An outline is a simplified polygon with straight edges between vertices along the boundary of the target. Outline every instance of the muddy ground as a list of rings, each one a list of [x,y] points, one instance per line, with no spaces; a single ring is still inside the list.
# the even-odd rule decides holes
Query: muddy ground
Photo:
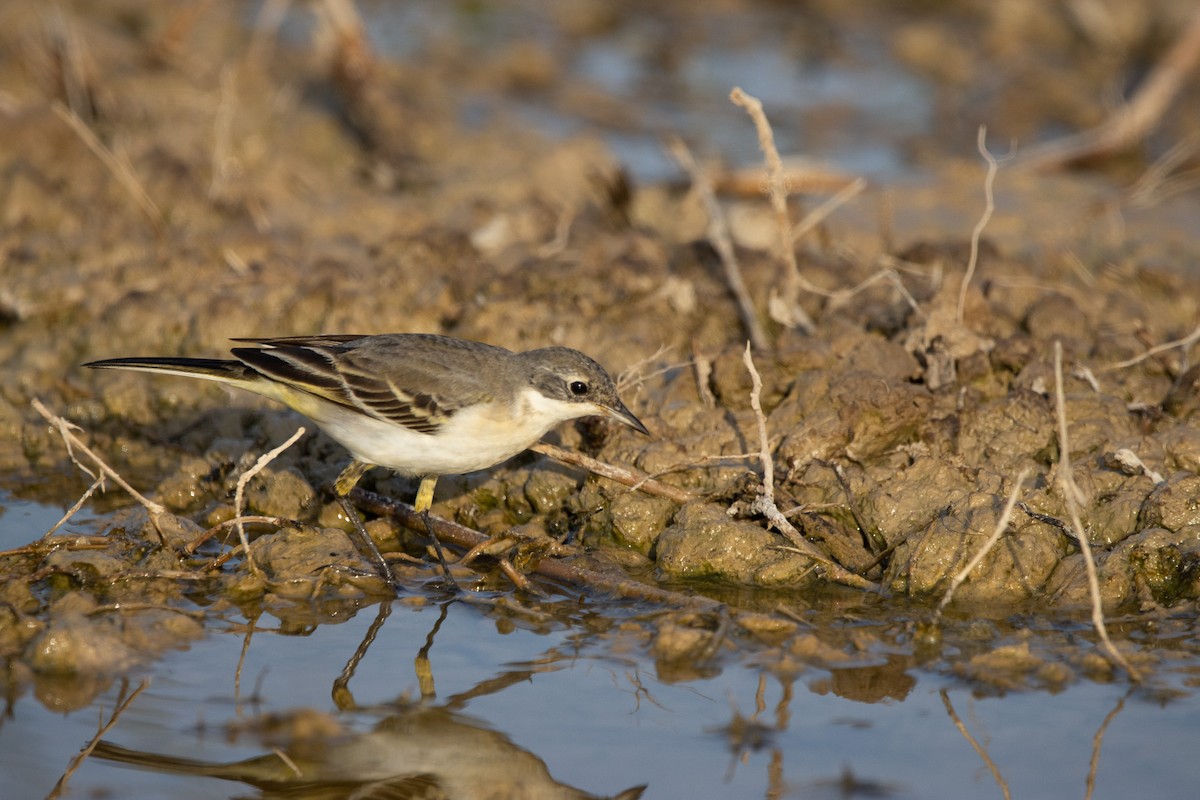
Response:
[[[1,557],[0,648],[18,684],[34,675],[109,674],[203,632],[202,606],[262,606],[301,625],[385,591],[355,547],[327,485],[346,462],[339,446],[312,430],[248,485],[247,512],[280,519],[250,527],[265,580],[250,576],[241,557],[209,570],[212,559],[233,545],[232,528],[188,556],[179,545],[232,517],[236,478],[305,421],[265,401],[182,379],[81,370],[85,360],[127,355],[222,356],[232,336],[433,331],[523,349],[557,343],[585,350],[621,376],[623,397],[654,437],[593,422],[564,427],[550,439],[608,462],[633,467],[697,496],[683,505],[528,454],[490,472],[441,481],[433,512],[490,535],[517,529],[539,545],[511,551],[518,567],[553,556],[549,536],[597,568],[750,608],[734,638],[826,664],[865,644],[796,638],[790,617],[823,597],[833,608],[915,609],[940,597],[993,529],[1019,472],[1028,471],[1006,534],[956,591],[959,616],[1044,612],[1082,620],[1091,601],[1059,478],[1063,447],[1055,416],[1054,342],[1062,344],[1069,454],[1106,611],[1127,631],[1189,626],[1200,594],[1200,407],[1190,346],[1147,351],[1189,335],[1200,318],[1195,230],[1164,229],[1137,239],[1119,223],[1144,209],[1116,189],[1147,168],[1136,154],[1086,174],[1046,176],[1000,169],[997,214],[980,241],[978,267],[958,308],[973,226],[983,208],[983,166],[970,150],[975,131],[949,127],[963,160],[915,154],[934,179],[921,185],[877,186],[796,246],[801,275],[823,291],[799,295],[813,330],[783,327],[767,314],[769,296],[786,280],[771,206],[757,195],[724,195],[744,276],[769,344],[755,352],[780,507],[818,552],[880,591],[846,589],[754,514],[741,514],[762,482],[743,326],[711,242],[705,208],[686,181],[639,185],[596,137],[549,138],[501,111],[506,94],[540,92],[569,109],[590,106],[591,89],[558,82],[553,53],[523,46],[482,62],[449,40],[418,62],[388,63],[327,23],[304,42],[277,40],[206,4],[109,3],[8,3],[0,14],[0,260],[0,470],[10,495],[68,507],[92,482],[73,465],[57,432],[30,409],[34,397],[82,428],[81,436],[125,478],[170,511],[165,549],[147,514],[111,483],[93,502],[113,514],[104,537],[55,536]],[[1119,64],[1079,57],[1081,31],[1049,11],[1011,20],[963,2],[944,18],[905,21],[896,28],[896,56],[937,81],[947,105],[983,70],[996,70],[1007,90],[967,99],[1003,116],[1007,136],[1038,130],[1047,115],[1078,128],[1097,123],[1105,111],[1080,88],[1113,79]],[[1064,639],[1067,667],[1017,641],[961,648],[954,669],[981,680],[1052,683],[1109,671],[1102,659]],[[698,670],[714,626],[683,613],[649,634],[665,670]],[[437,577],[420,535],[377,517],[368,526],[416,593]],[[1150,57],[1160,52],[1178,3],[1112,22]],[[1055,41],[1060,82],[1029,80],[1052,63],[1009,59],[1006,42]],[[553,22],[578,37],[610,22],[595,4],[572,3]],[[375,470],[363,486],[386,497],[411,500],[416,484]],[[461,579],[505,594],[512,585],[483,557]],[[976,26],[992,44],[976,53],[956,38],[957,26]],[[464,120],[461,95],[493,98],[483,119]],[[1195,125],[1196,103],[1181,101],[1175,126]],[[831,25],[835,10],[816,3],[804,13]],[[689,31],[682,3],[660,12]],[[823,198],[795,197],[796,220]],[[676,131],[699,146],[704,132]]]

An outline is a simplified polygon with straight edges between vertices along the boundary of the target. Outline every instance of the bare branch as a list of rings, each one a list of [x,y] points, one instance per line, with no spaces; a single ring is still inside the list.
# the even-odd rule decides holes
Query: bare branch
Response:
[[[822,292],[803,278],[797,264],[787,204],[787,189],[782,162],[775,144],[772,131],[760,101],[736,86],[730,94],[731,101],[745,109],[755,125],[766,165],[766,189],[777,219],[782,254],[787,268],[782,289],[777,293],[773,293],[770,313],[776,321],[789,327],[798,327],[808,332],[814,331],[815,326],[799,303],[800,291]]]
[[[768,345],[768,340],[760,324],[749,293],[744,281],[724,215],[707,178],[697,164],[687,146],[681,139],[674,137],[667,144],[672,155],[691,178],[694,190],[704,206],[709,220],[707,235],[722,264],[726,283],[735,300],[743,325],[750,340],[756,348],[765,349]]]
[[[1073,477],[1071,463],[1062,369],[1062,346],[1060,341],[1055,340],[1055,391],[1058,426],[1060,458],[1058,466],[1058,481],[1072,525],[1072,532],[1083,554],[1092,602],[1092,619],[1105,650],[1114,664],[1126,670],[1132,681],[1141,682],[1141,676],[1117,649],[1108,635],[1104,617],[1097,571],[1091,548],[1079,516],[1079,505],[1083,495]]]

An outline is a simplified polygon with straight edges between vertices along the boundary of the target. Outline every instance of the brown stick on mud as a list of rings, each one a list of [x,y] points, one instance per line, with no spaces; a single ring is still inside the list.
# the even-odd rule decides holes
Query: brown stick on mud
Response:
[[[787,205],[787,193],[782,162],[775,144],[771,127],[759,100],[743,91],[740,87],[735,87],[730,94],[731,101],[746,110],[755,125],[765,162],[767,174],[767,193],[777,218],[782,255],[787,266],[782,287],[772,294],[769,311],[775,321],[792,328],[798,328],[810,333],[815,330],[815,325],[799,303],[800,293],[805,291],[825,293],[804,279],[799,270]]]
[[[666,498],[680,504],[684,504],[698,499],[696,495],[686,490],[661,482],[640,471],[631,468],[621,467],[603,462],[580,453],[568,450],[540,441],[529,449],[566,465],[580,467],[600,476],[648,494]]]
[[[673,157],[691,178],[693,190],[702,202],[708,217],[707,235],[722,264],[726,284],[736,303],[743,326],[753,346],[761,350],[769,347],[769,341],[762,327],[742,275],[725,218],[711,185],[684,142],[676,136],[667,143]]]
[[[532,570],[538,575],[576,587],[599,591],[624,599],[639,600],[676,608],[688,608],[700,611],[717,612],[725,610],[725,605],[704,597],[667,590],[641,583],[622,576],[576,566],[561,560],[542,558]],[[351,495],[356,505],[372,513],[393,518],[406,527],[418,531],[425,531],[424,516],[407,504],[389,500],[377,494],[356,488]],[[480,532],[430,514],[427,521],[442,544],[451,545],[463,550],[468,550],[486,542],[490,537]]]
[[[816,562],[830,580],[851,587],[874,591],[881,591],[878,585],[846,569],[818,549],[799,532],[779,509],[775,501],[773,457],[770,451],[765,417],[761,404],[762,381],[753,361],[750,344],[746,344],[743,359],[752,380],[750,402],[757,421],[760,442],[759,459],[763,469],[763,477],[760,489],[750,508],[753,512],[762,514],[779,533],[784,536],[796,551]]]
[[[1030,149],[1019,159],[1018,166],[1035,169],[1056,169],[1079,161],[1112,155],[1130,147],[1142,139],[1157,125],[1182,86],[1187,75],[1200,64],[1200,10],[1196,10],[1175,42],[1147,77],[1132,99],[1116,113],[1096,128]]]
[[[1059,442],[1059,462],[1057,466],[1057,482],[1065,500],[1071,523],[1071,531],[1083,555],[1092,603],[1092,620],[1103,645],[1103,649],[1113,664],[1125,669],[1131,680],[1140,683],[1141,677],[1110,639],[1105,622],[1102,600],[1095,560],[1079,514],[1079,507],[1083,500],[1083,495],[1074,479],[1070,456],[1070,447],[1062,372],[1062,342],[1056,339],[1054,349],[1055,392]]]
[[[56,429],[66,445],[69,456],[78,467],[95,480],[100,477],[85,466],[76,458],[75,451],[81,452],[92,461],[99,473],[110,478],[146,509],[162,543],[167,543],[162,526],[174,517],[164,506],[147,498],[136,490],[98,455],[84,444],[72,431],[82,431],[82,428],[51,412],[37,397],[30,402],[34,410]]]

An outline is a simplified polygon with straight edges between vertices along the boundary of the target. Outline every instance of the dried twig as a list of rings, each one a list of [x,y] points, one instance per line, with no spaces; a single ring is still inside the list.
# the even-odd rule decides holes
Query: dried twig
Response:
[[[88,457],[102,474],[110,478],[146,509],[152,522],[162,539],[163,533],[159,525],[162,518],[171,516],[164,506],[150,500],[137,491],[102,459],[82,442],[72,431],[82,431],[80,427],[51,412],[35,397],[31,402],[32,407],[50,424],[58,431],[68,449],[68,454],[81,469],[95,479],[98,476],[79,462],[74,455],[74,451],[78,450]]]
[[[285,442],[261,456],[254,465],[241,475],[237,482],[235,491],[234,508],[236,526],[246,560],[251,572],[256,576],[260,576],[261,572],[253,558],[243,524],[242,507],[244,490],[249,481],[281,453],[297,441],[307,430],[301,425]]]
[[[280,528],[293,522],[287,518],[275,516],[249,515],[241,515],[224,521],[208,529],[184,546],[183,551],[189,555],[193,554],[206,542],[227,528],[235,528],[241,524],[262,524]]]
[[[1158,345],[1133,358],[1104,366],[1101,371],[1112,371],[1127,368],[1169,350],[1177,348],[1186,349],[1200,341],[1200,325],[1187,336],[1177,340]]]
[[[701,352],[697,341],[693,338],[692,347],[692,362],[697,388],[698,397],[705,408],[712,409],[716,407],[716,400],[710,384],[713,371],[713,361],[712,357]]]
[[[1200,64],[1200,10],[1196,10],[1175,42],[1147,77],[1129,102],[1100,126],[1073,136],[1028,149],[1020,159],[1020,166],[1035,169],[1055,169],[1074,162],[1120,152],[1141,140],[1157,124],[1184,83],[1186,76]]]
[[[768,348],[768,340],[760,324],[750,296],[742,275],[725,218],[708,179],[699,168],[686,144],[680,138],[672,138],[668,143],[668,148],[675,159],[691,178],[693,188],[705,208],[708,218],[708,238],[716,251],[723,267],[726,284],[734,298],[744,327],[750,340],[756,348],[763,349]]]
[[[53,534],[81,509],[86,502],[97,490],[102,488],[104,483],[104,474],[97,476],[93,482],[89,487],[80,497],[48,531],[43,536],[43,538]],[[86,472],[91,472],[80,466]]]
[[[681,504],[696,500],[697,496],[686,490],[660,482],[640,471],[603,462],[574,451],[567,450],[544,442],[540,442],[528,448],[561,463],[582,468],[600,476],[649,494],[666,498]]]
[[[752,380],[750,400],[757,422],[759,437],[759,458],[763,471],[762,483],[755,499],[748,510],[766,517],[770,525],[782,534],[796,551],[818,563],[831,580],[848,586],[875,591],[879,591],[880,587],[872,582],[845,569],[815,547],[795,528],[775,504],[774,467],[761,399],[762,384],[760,375],[754,365],[750,346],[748,342],[743,359]]]
[[[118,180],[135,201],[158,233],[165,227],[166,221],[164,215],[141,185],[127,160],[115,154],[100,141],[88,126],[75,112],[56,101],[52,107],[55,112],[80,138],[84,143],[101,161]]]
[[[1103,612],[1102,601],[1095,561],[1079,515],[1079,506],[1083,501],[1083,496],[1073,477],[1071,463],[1062,369],[1062,344],[1056,339],[1054,352],[1056,409],[1058,425],[1060,457],[1058,467],[1058,483],[1065,500],[1072,527],[1072,532],[1077,541],[1084,559],[1092,603],[1092,619],[1105,650],[1113,663],[1125,669],[1133,681],[1140,682],[1140,675],[1117,649],[1108,635]]]
[[[1029,471],[1027,467],[1019,473],[1012,490],[992,533],[972,559],[953,578],[951,583],[936,610],[933,619],[933,624],[938,624],[946,606],[951,602],[954,593],[997,542],[1006,530],[1019,494]]]
[[[760,101],[736,86],[730,94],[731,101],[745,109],[755,125],[766,166],[766,189],[777,219],[782,254],[787,267],[782,288],[777,293],[773,292],[769,310],[773,319],[781,324],[811,332],[816,327],[799,303],[800,291],[822,291],[804,279],[800,272],[796,259],[791,225],[787,205],[787,190],[782,162],[775,144],[772,131]]]
[[[856,179],[808,213],[796,224],[791,232],[792,242],[798,242],[808,233],[819,225],[835,211],[863,192],[867,185],[866,179],[860,177]]]
[[[710,611],[723,609],[725,605],[706,598],[663,589],[634,581],[626,577],[579,567],[565,561],[552,558],[541,558],[532,568],[533,572],[551,580],[610,594],[615,597],[645,601],[677,608]],[[379,495],[356,487],[351,495],[358,507],[375,514],[389,516],[412,530],[425,532],[425,515],[417,513],[410,505],[390,500]],[[434,515],[428,515],[428,524],[442,543],[466,550],[487,542],[490,537],[480,532]]]
[[[957,310],[957,320],[960,326],[963,322],[968,289],[977,267],[980,241],[983,231],[993,215],[995,206],[993,188],[996,175],[998,171],[998,162],[986,147],[986,125],[980,125],[977,137],[977,148],[988,165],[984,183],[985,199],[985,209],[973,230],[970,242],[970,254],[966,270],[960,287]]]

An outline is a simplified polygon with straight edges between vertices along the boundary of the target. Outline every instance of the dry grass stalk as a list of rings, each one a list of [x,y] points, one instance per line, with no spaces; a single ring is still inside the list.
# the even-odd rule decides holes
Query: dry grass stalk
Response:
[[[1200,135],[1192,134],[1171,147],[1144,172],[1125,193],[1129,203],[1134,207],[1149,208],[1179,194],[1193,190],[1200,184],[1200,170],[1192,169],[1176,173],[1177,169],[1192,160],[1200,148]]]
[[[532,567],[531,571],[548,579],[583,589],[605,593],[617,598],[635,599],[679,609],[688,609],[708,612],[724,610],[725,605],[702,596],[673,591],[642,583],[618,574],[580,567],[566,561],[554,558],[540,558]],[[410,529],[425,532],[426,517],[418,513],[408,504],[392,501],[379,495],[356,487],[351,494],[356,505],[375,514],[389,516]],[[428,515],[428,524],[443,544],[467,550],[487,542],[490,537],[478,531],[440,517]],[[460,597],[460,601],[476,602],[478,598],[469,595]]]
[[[301,425],[285,442],[263,455],[247,470],[238,479],[235,490],[234,507],[236,526],[246,560],[251,572],[256,576],[260,576],[261,572],[253,558],[245,531],[242,513],[245,485],[280,454],[298,440],[307,430]]]
[[[1079,515],[1079,506],[1083,501],[1083,495],[1073,477],[1071,463],[1062,369],[1062,343],[1056,340],[1054,350],[1056,410],[1058,426],[1060,457],[1057,471],[1059,486],[1066,503],[1073,534],[1077,541],[1084,559],[1092,602],[1092,619],[1105,651],[1113,663],[1125,670],[1133,681],[1140,682],[1141,676],[1117,649],[1108,635],[1104,617],[1096,564]]]
[[[946,689],[942,689],[939,693],[946,709],[955,727],[981,758],[988,768],[1006,800],[1011,800],[1011,792],[1000,770],[986,750],[971,734],[954,709]]]
[[[1200,341],[1200,325],[1187,336],[1177,340],[1158,345],[1135,357],[1127,360],[1103,366],[1102,371],[1110,371],[1127,368],[1169,350],[1178,348],[1183,349],[1189,348]]]
[[[75,112],[56,101],[52,106],[55,112],[80,138],[84,143],[104,164],[135,201],[155,229],[156,233],[161,232],[166,224],[165,217],[141,185],[127,159],[116,155],[99,140],[90,128]]]
[[[540,441],[529,449],[561,463],[582,468],[600,476],[649,494],[666,498],[681,504],[697,499],[696,495],[683,489],[663,483],[638,470],[612,465],[573,451],[568,450]]]
[[[812,545],[791,523],[775,504],[774,467],[764,413],[761,404],[762,381],[753,361],[750,344],[748,342],[743,359],[752,381],[750,400],[757,422],[759,437],[759,449],[758,458],[763,468],[763,477],[759,492],[749,508],[750,512],[760,514],[767,518],[769,524],[782,534],[796,551],[820,565],[830,580],[856,588],[879,591],[879,586],[861,576],[848,571]]]
[[[988,165],[984,183],[985,199],[985,209],[973,230],[970,242],[970,254],[966,270],[960,287],[957,310],[957,320],[960,325],[963,323],[968,289],[977,267],[980,241],[982,233],[994,213],[994,194],[993,190],[995,178],[998,171],[998,162],[986,147],[986,126],[980,125],[977,137],[977,148]]]
[[[236,527],[242,524],[261,524],[276,528],[282,527],[290,522],[287,518],[275,516],[247,515],[239,515],[234,518],[226,520],[208,529],[191,541],[183,548],[183,552],[192,556],[202,545],[227,528]]]
[[[680,138],[672,138],[667,145],[673,157],[690,176],[693,188],[705,208],[709,221],[707,235],[722,264],[726,284],[734,298],[746,333],[754,347],[765,350],[768,346],[768,340],[760,324],[750,296],[742,275],[725,218],[709,181],[697,164],[685,143]]]
[[[104,475],[99,475],[81,496],[47,532],[43,534],[43,538],[51,536],[79,511],[90,497],[99,489],[103,489],[104,479]],[[80,465],[81,469],[90,474],[90,471]]]
[[[769,310],[773,319],[781,324],[811,332],[816,327],[798,302],[801,291],[821,292],[818,288],[807,282],[800,273],[796,259],[791,226],[787,205],[787,190],[783,165],[774,141],[773,133],[760,101],[736,86],[730,94],[731,101],[745,109],[755,125],[766,166],[766,187],[768,196],[776,215],[783,258],[787,267],[783,285],[777,293],[773,291]]]
[[[111,479],[146,509],[152,522],[162,539],[162,532],[158,525],[163,517],[171,516],[164,506],[150,500],[137,491],[101,458],[83,443],[74,433],[83,429],[50,411],[35,397],[31,403],[32,407],[52,426],[57,430],[67,447],[69,457],[80,469],[94,479],[101,480],[99,476],[80,462],[75,455],[76,450],[87,456],[102,475]]]
[[[933,619],[933,624],[937,625],[946,607],[951,601],[954,593],[997,542],[1006,530],[1015,505],[1029,471],[1027,467],[1019,473],[1012,490],[992,533],[965,567],[954,576],[948,589],[937,607]]]
[[[791,233],[793,243],[799,242],[802,238],[819,225],[835,211],[856,197],[864,191],[868,182],[862,177],[856,179],[808,213],[793,229]]]
[[[1020,166],[1036,169],[1056,169],[1074,162],[1113,154],[1129,148],[1147,135],[1158,123],[1184,84],[1185,79],[1200,63],[1200,9],[1192,14],[1187,25],[1171,47],[1147,77],[1131,100],[1105,122],[1096,128],[1027,150],[1020,160]]]
[[[692,364],[696,381],[698,397],[705,408],[712,409],[716,407],[716,399],[710,384],[713,372],[713,358],[701,352],[697,340],[693,338],[692,347]]]

